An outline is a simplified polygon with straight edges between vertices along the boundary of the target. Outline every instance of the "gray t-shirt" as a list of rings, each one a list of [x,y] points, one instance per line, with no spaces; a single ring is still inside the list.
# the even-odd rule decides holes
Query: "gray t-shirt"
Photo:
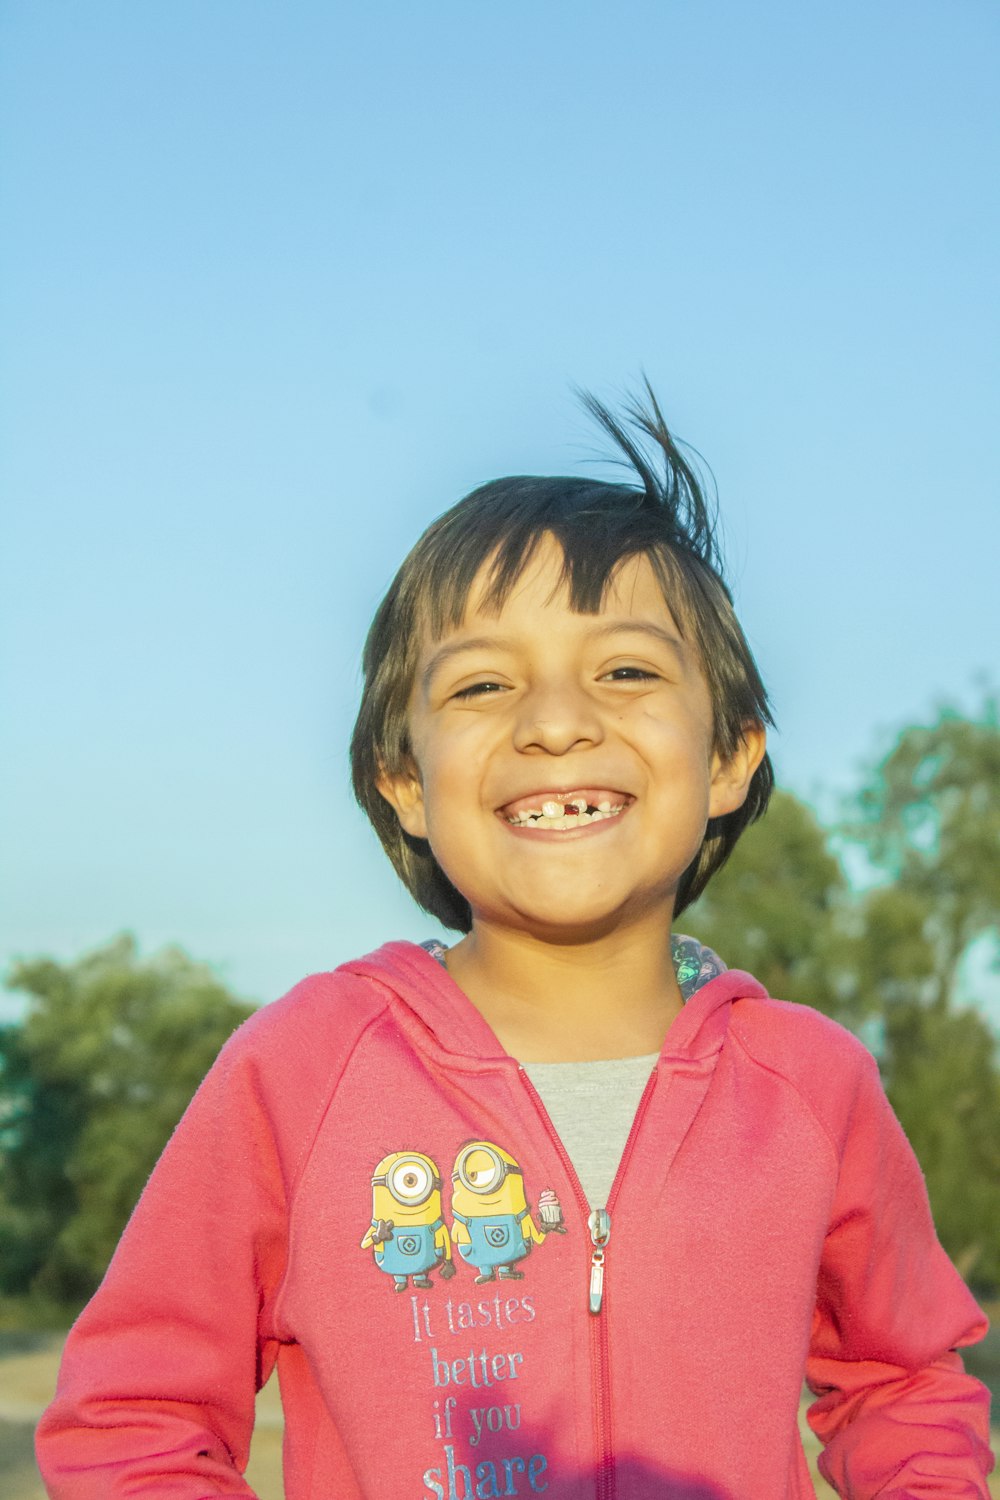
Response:
[[[521,1065],[538,1093],[577,1174],[590,1208],[605,1207],[640,1101],[658,1054],[630,1058],[577,1062],[546,1062]],[[686,935],[676,934],[671,937],[672,958],[683,1000],[687,1001],[696,990],[727,968],[714,952]],[[444,946],[433,940],[422,945],[442,964],[446,963]]]
[[[659,1054],[645,1056],[597,1061],[526,1063],[521,1065],[537,1091],[575,1169],[591,1209],[605,1206],[642,1095]]]

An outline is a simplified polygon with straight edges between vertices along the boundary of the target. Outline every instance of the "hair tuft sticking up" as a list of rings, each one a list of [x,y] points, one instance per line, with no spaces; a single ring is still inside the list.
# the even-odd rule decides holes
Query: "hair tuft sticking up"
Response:
[[[646,403],[636,396],[627,396],[623,406],[625,420],[618,419],[600,399],[585,390],[576,391],[582,404],[625,456],[622,462],[639,476],[646,505],[659,511],[674,531],[673,545],[687,549],[721,577],[724,568],[717,540],[718,508],[712,480],[712,499],[709,503],[701,476],[681,448],[694,452],[687,444],[682,445],[671,434],[649,381],[644,377]],[[652,456],[647,452],[647,444],[633,436],[630,427],[654,443],[656,451]]]

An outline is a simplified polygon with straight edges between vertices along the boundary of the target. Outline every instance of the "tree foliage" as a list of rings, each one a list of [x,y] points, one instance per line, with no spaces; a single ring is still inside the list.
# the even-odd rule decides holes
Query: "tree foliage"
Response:
[[[1000,934],[1000,728],[995,701],[986,698],[977,717],[967,718],[943,708],[931,723],[905,729],[858,796],[861,820],[854,830],[887,884],[869,891],[862,904],[855,963],[859,982],[875,1000],[884,1023],[883,1068],[888,1094],[923,1166],[941,1238],[965,1274],[994,1289],[1000,1286],[1000,1090],[995,1037],[977,1012],[956,1006],[956,987],[962,962],[974,942]]]
[[[775,790],[766,818],[746,831],[729,860],[685,916],[683,924],[722,956],[728,965],[751,971],[775,997],[798,999],[835,1014],[843,1010],[838,989],[840,964],[836,941],[838,914],[847,888],[840,863],[828,848],[827,837],[812,810],[787,791]]]
[[[942,709],[932,724],[907,728],[877,768],[858,799],[863,820],[855,827],[875,864],[911,899],[924,902],[924,934],[934,951],[932,1002],[944,1008],[952,1000],[960,961],[975,938],[1000,930],[1000,728],[996,701],[987,698],[977,718],[964,718],[952,709]]]
[[[945,1010],[938,1005],[898,999],[886,1010],[883,1066],[888,1094],[924,1172],[940,1238],[964,1276],[993,1291],[1000,1287],[1000,1075],[997,1070],[995,1040],[982,1016],[968,1008]]]
[[[70,965],[43,958],[16,965],[7,983],[31,998],[24,1022],[0,1028],[0,1291],[13,1295],[31,1290],[55,1300],[72,1301],[87,1296],[100,1278],[124,1224],[161,1149],[224,1040],[251,1011],[231,997],[209,971],[175,948],[141,961],[132,938],[126,936]]]

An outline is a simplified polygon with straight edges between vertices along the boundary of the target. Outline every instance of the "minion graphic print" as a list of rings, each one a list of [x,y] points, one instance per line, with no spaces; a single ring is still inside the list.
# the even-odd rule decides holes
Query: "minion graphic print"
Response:
[[[462,1258],[477,1269],[476,1285],[495,1280],[522,1279],[524,1273],[515,1266],[529,1254],[533,1244],[544,1242],[545,1234],[535,1223],[526,1200],[522,1169],[510,1153],[491,1142],[477,1140],[465,1144],[458,1153],[452,1175],[452,1239]]]
[[[438,1168],[432,1158],[416,1151],[399,1151],[384,1157],[377,1165],[372,1177],[372,1221],[361,1242],[361,1249],[372,1249],[376,1266],[392,1277],[396,1292],[404,1292],[411,1281],[414,1287],[427,1288],[433,1286],[428,1273],[437,1269],[443,1280],[455,1275],[449,1236],[442,1215],[441,1191],[442,1182]]]

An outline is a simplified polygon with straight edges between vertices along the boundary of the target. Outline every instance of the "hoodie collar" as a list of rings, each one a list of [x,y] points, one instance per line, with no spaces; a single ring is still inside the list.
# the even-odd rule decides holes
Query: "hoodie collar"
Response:
[[[393,940],[366,957],[343,966],[343,970],[374,981],[390,992],[391,999],[411,1013],[434,1044],[431,1050],[439,1050],[454,1057],[490,1061],[510,1060],[488,1024],[441,963],[418,944]]]
[[[388,991],[394,1008],[402,1011],[401,1019],[417,1045],[445,1054],[453,1063],[474,1062],[517,1067],[516,1061],[507,1054],[480,1013],[439,962],[421,946],[403,940],[388,943],[366,957],[343,965],[341,970],[373,982]],[[711,1058],[721,1049],[728,1026],[733,1002],[743,998],[767,996],[763,987],[747,973],[729,969],[698,988],[671,1024],[660,1057],[660,1067]]]

